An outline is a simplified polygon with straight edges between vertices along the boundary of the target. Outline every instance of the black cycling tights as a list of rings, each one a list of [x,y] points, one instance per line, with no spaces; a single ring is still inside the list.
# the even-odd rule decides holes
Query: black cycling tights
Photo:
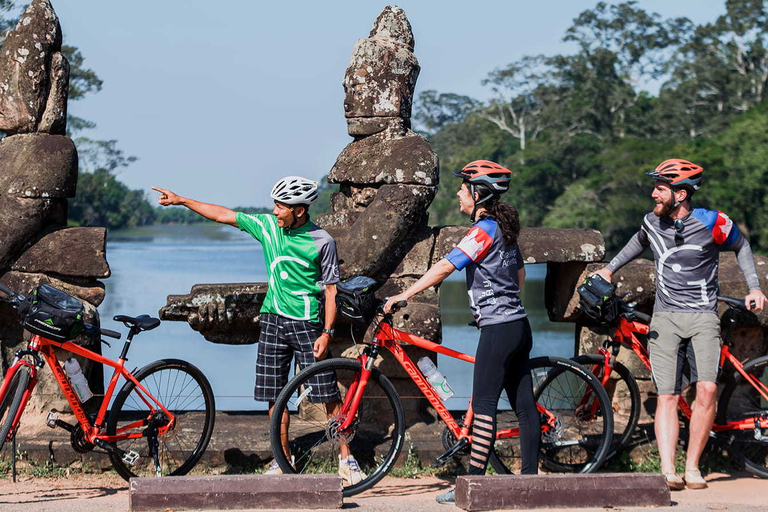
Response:
[[[472,431],[473,439],[468,475],[484,475],[495,436],[497,405],[502,389],[506,390],[510,403],[518,418],[520,430],[520,440],[522,464],[521,474],[536,474],[538,469],[538,454],[540,435],[540,422],[533,394],[531,376],[527,366],[532,345],[532,333],[527,317],[513,322],[482,327],[474,370],[472,407],[474,412]]]

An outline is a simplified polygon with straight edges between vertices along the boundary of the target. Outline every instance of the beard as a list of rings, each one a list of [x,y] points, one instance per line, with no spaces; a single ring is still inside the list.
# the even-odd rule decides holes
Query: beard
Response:
[[[668,201],[657,203],[652,212],[658,217],[664,217],[668,216],[670,212],[674,209],[674,199],[670,198]]]

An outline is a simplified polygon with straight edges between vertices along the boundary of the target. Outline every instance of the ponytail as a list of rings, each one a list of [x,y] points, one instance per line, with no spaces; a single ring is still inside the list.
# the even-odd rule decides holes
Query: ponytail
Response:
[[[497,222],[502,232],[505,245],[510,247],[516,244],[519,237],[520,227],[518,210],[514,206],[495,200],[491,200],[485,207],[488,216],[493,217]]]

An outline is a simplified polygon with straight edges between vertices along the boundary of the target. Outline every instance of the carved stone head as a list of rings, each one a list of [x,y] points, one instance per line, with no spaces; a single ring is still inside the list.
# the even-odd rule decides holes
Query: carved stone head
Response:
[[[361,137],[378,133],[388,128],[398,128],[402,130],[409,127],[414,89],[420,69],[418,62],[413,52],[414,40],[410,24],[403,10],[398,7],[388,6],[380,14],[368,38],[358,40],[354,47],[343,83],[346,95],[344,105],[349,135],[357,137]]]
[[[64,135],[66,126],[66,107],[69,73],[69,67],[65,57],[61,54],[62,34],[58,19],[49,0],[34,0],[25,11],[15,29],[9,33],[0,51],[0,130],[10,135],[38,132]]]

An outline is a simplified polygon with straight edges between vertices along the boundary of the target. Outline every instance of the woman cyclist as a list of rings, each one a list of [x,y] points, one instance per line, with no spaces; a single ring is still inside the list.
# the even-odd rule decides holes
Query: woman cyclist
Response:
[[[468,233],[454,249],[404,292],[388,299],[383,311],[390,312],[393,305],[445,280],[455,270],[465,269],[471,310],[481,332],[474,369],[472,407],[474,412],[470,461],[468,475],[484,475],[495,437],[497,403],[504,388],[519,420],[522,464],[522,474],[537,474],[540,425],[532,388],[532,379],[527,367],[532,344],[532,332],[519,296],[525,275],[523,260],[518,247],[519,221],[517,209],[498,200],[509,188],[511,171],[491,161],[477,160],[453,174],[464,179],[458,192],[460,211],[470,216],[474,224]],[[435,498],[440,503],[454,503],[455,487]]]

